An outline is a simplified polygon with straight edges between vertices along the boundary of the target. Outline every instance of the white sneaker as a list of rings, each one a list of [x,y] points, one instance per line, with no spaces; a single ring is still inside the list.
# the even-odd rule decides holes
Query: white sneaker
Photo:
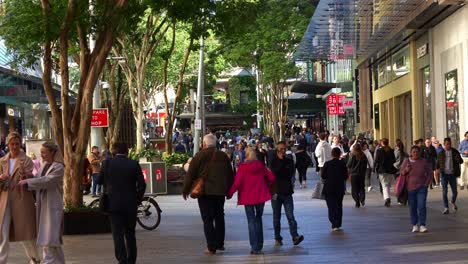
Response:
[[[419,229],[419,232],[424,233],[428,232],[428,229],[425,227],[427,226],[421,225]]]
[[[415,225],[414,225],[412,229],[413,234],[414,233],[419,232],[419,226]]]
[[[367,192],[370,192],[372,190],[372,186],[369,186],[367,190]]]

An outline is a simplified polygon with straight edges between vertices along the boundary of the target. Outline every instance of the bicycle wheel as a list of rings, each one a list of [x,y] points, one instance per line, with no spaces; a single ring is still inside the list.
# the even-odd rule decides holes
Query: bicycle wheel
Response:
[[[97,198],[92,201],[91,202],[88,206],[89,206],[89,208],[95,209],[99,209],[99,198]]]
[[[161,220],[161,210],[159,206],[155,200],[151,197],[144,197],[144,198],[141,205],[139,205],[137,213],[137,221],[141,227],[147,230],[152,230],[156,229],[159,225]]]

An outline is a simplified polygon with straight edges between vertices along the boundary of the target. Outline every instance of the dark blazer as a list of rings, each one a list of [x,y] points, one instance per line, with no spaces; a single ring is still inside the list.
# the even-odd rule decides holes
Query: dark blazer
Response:
[[[348,177],[347,167],[344,161],[337,159],[333,159],[326,162],[325,163],[321,170],[321,178],[325,181],[324,186],[322,193],[326,196],[327,195],[344,195],[345,191],[345,184],[344,184]]]
[[[109,198],[109,211],[112,212],[136,213],[137,207],[142,200],[146,189],[146,185],[141,168],[138,162],[130,159],[122,155],[117,155],[115,158],[106,160],[103,163],[97,182],[104,185],[105,193],[107,193]]]
[[[226,153],[217,150],[213,147],[211,148],[203,149],[195,155],[190,163],[189,168],[184,180],[183,193],[185,194],[189,194],[194,181],[204,174],[205,169],[208,173],[205,181],[205,186],[204,195],[214,195],[225,196],[233,183],[234,179],[234,175],[230,159],[229,158]],[[214,153],[214,160],[210,163]]]

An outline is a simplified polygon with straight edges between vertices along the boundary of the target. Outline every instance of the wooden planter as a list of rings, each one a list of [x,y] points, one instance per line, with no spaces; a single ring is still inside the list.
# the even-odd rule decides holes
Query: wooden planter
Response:
[[[74,235],[89,234],[110,233],[111,231],[110,218],[108,214],[102,212],[96,211],[79,211],[75,212],[68,212],[64,213],[64,235]]]
[[[182,167],[182,164],[175,164],[167,168],[167,174],[168,190],[168,194],[181,194],[182,192],[183,183],[185,175],[185,172]]]

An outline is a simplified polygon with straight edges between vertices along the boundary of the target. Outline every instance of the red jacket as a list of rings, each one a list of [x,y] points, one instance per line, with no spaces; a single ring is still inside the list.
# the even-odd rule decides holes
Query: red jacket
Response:
[[[238,192],[238,205],[251,205],[263,203],[271,199],[271,196],[268,185],[274,184],[275,177],[271,171],[260,161],[256,160],[257,161],[250,161],[240,164],[235,177],[234,182],[229,191],[227,196],[229,200],[237,190]]]

